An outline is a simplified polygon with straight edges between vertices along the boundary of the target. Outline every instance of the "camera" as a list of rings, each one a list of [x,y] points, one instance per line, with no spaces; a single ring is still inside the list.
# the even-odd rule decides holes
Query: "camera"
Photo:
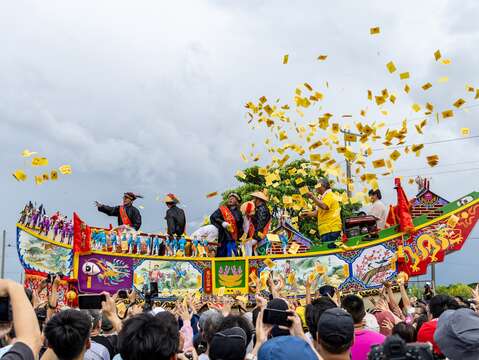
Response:
[[[373,346],[367,359],[372,360],[434,360],[435,358],[432,352],[430,345],[426,344],[413,343],[411,344],[406,344],[404,340],[397,335],[392,335],[386,339],[382,345],[377,345]]]

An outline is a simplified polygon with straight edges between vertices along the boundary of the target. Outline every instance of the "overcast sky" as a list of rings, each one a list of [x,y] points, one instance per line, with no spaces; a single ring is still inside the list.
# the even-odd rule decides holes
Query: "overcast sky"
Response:
[[[92,204],[94,200],[115,205],[125,190],[144,194],[143,227],[145,231],[164,230],[164,205],[154,199],[172,191],[181,199],[189,220],[188,230],[194,230],[204,217],[216,209],[218,199],[206,200],[205,194],[235,186],[234,173],[245,166],[238,153],[248,151],[252,142],[262,143],[265,133],[251,130],[246,124],[244,104],[263,95],[289,102],[296,86],[306,81],[325,93],[324,110],[337,114],[358,113],[359,109],[367,106],[366,89],[377,92],[386,87],[402,94],[388,117],[372,113],[378,120],[397,125],[405,117],[418,118],[411,110],[411,103],[432,100],[438,109],[449,108],[458,97],[466,98],[466,106],[475,105],[472,94],[466,95],[465,84],[479,85],[477,66],[479,55],[477,50],[479,5],[477,1],[295,1],[109,1],[34,1],[12,0],[0,2],[0,139],[2,143],[0,183],[3,196],[0,225],[7,230],[9,243],[14,245],[16,220],[23,205],[29,200],[44,204],[50,213],[58,209],[69,216],[75,210],[91,225],[106,225],[114,220],[96,212]],[[440,155],[440,166],[427,169],[423,158],[406,157],[397,163],[398,175],[432,174],[432,189],[451,201],[478,189],[479,143],[477,139],[428,146],[425,153]],[[19,155],[26,147],[48,157],[52,166],[72,164],[73,175],[39,186],[15,182],[10,173],[18,168],[25,168],[31,176],[34,172]],[[413,135],[407,142],[426,142],[460,137],[460,128],[469,127],[472,135],[479,135],[478,108],[456,112],[455,118],[436,124],[431,119],[423,137]],[[454,255],[439,267],[438,276],[441,282],[478,280],[470,270],[478,266],[479,239],[477,230],[462,252]],[[392,59],[400,71],[411,72],[411,94],[402,93],[403,82],[386,71],[385,64]],[[15,250],[8,249],[7,276],[17,278],[20,270]],[[392,177],[379,181],[387,202],[394,202]],[[434,61],[433,53],[438,48],[453,64],[443,65]],[[428,80],[434,85],[427,95],[419,87]],[[369,36],[369,27],[380,26],[381,35]],[[325,63],[314,60],[320,53],[329,55]],[[417,188],[405,184],[406,192],[413,197]],[[448,84],[437,84],[440,76],[449,76]],[[289,65],[282,65],[283,54],[289,54]]]

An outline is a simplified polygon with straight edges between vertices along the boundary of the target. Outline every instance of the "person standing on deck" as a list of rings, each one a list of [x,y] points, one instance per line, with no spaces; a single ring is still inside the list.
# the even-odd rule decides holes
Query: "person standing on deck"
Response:
[[[255,206],[255,213],[253,217],[254,234],[253,239],[253,248],[256,248],[255,244],[259,247],[264,245],[264,240],[266,236],[270,229],[271,223],[271,214],[266,203],[270,200],[264,192],[258,191],[251,194],[254,200]]]
[[[123,200],[123,205],[115,206],[113,207],[102,204],[95,200],[95,205],[98,209],[98,211],[102,212],[109,216],[116,216],[118,220],[118,225],[125,225],[133,227],[137,231],[140,229],[142,222],[140,211],[135,207],[133,205],[133,201],[139,198],[144,198],[140,195],[137,195],[131,192],[126,192],[128,193],[124,193]]]
[[[377,226],[379,230],[384,229],[385,227],[388,210],[383,202],[381,201],[382,197],[381,193],[379,189],[375,190],[371,189],[368,193],[370,200],[372,204],[367,214],[374,216],[377,220]]]
[[[332,249],[337,247],[334,242],[340,238],[342,226],[341,215],[341,210],[338,199],[332,191],[329,181],[325,178],[321,178],[316,186],[319,194],[319,198],[310,192],[306,194],[314,203],[317,207],[314,211],[305,212],[302,216],[305,217],[316,217],[318,222],[318,227],[321,242],[328,244],[328,248]]]
[[[210,223],[218,229],[218,243],[219,243],[216,256],[218,257],[237,256],[239,255],[237,243],[243,234],[243,217],[240,208],[241,198],[237,193],[230,193],[226,205],[221,205],[210,217]]]
[[[186,226],[186,219],[185,215],[184,210],[178,207],[179,200],[174,194],[170,193],[165,196],[164,201],[168,209],[167,208],[165,219],[167,223],[167,233],[170,240],[174,240],[174,237],[180,238],[184,234]],[[160,249],[160,252],[163,256],[164,252],[164,249]]]

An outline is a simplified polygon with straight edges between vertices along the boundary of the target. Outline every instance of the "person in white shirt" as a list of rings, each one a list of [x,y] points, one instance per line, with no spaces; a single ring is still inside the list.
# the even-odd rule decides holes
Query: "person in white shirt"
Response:
[[[382,197],[381,193],[379,189],[375,190],[371,189],[368,193],[372,204],[368,212],[368,214],[373,216],[377,218],[377,225],[380,230],[385,228],[387,213],[387,209],[383,202],[381,201]]]

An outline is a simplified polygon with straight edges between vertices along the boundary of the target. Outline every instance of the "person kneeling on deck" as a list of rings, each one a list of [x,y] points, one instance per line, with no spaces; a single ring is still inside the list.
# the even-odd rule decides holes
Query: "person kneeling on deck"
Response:
[[[314,203],[317,207],[314,211],[306,212],[301,215],[304,217],[317,217],[318,225],[318,229],[320,236],[321,243],[327,243],[329,248],[336,248],[335,242],[340,238],[342,226],[341,215],[341,211],[338,199],[331,190],[329,181],[323,177],[319,181],[316,187],[320,196],[318,199],[312,192],[306,194]]]
[[[240,209],[241,197],[235,193],[229,194],[226,206],[222,204],[210,217],[210,223],[218,229],[218,243],[219,243],[216,256],[219,257],[236,256],[240,255],[238,252],[237,242],[243,234],[243,217]]]

